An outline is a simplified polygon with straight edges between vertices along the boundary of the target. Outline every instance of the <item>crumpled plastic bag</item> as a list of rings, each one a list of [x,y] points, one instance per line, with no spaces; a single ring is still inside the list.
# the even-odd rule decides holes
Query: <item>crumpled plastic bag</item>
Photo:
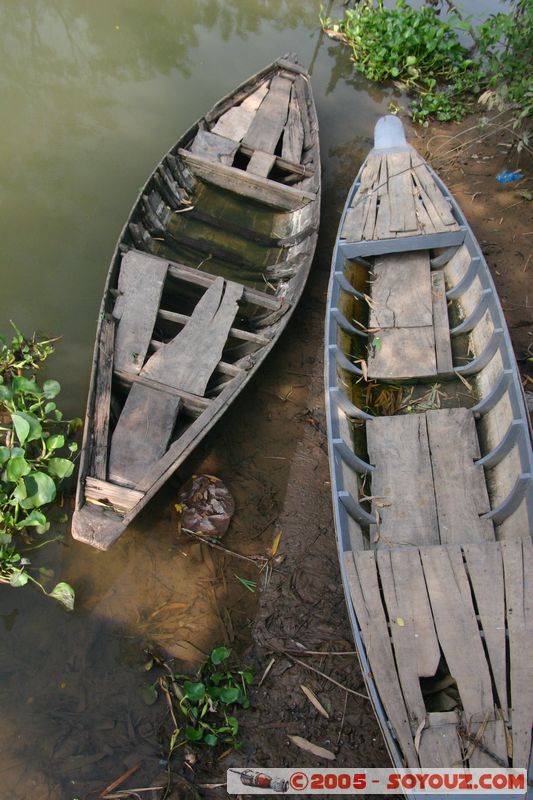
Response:
[[[178,496],[178,502],[175,507],[178,513],[180,527],[199,535],[209,536],[220,538],[226,533],[235,510],[235,504],[233,498],[225,484],[218,477],[207,475],[193,475],[182,487]]]

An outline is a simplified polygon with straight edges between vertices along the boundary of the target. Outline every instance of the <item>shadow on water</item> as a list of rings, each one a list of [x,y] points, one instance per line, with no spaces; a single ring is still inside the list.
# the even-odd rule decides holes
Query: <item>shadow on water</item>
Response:
[[[284,52],[297,51],[303,64],[313,64],[313,88],[320,121],[323,168],[323,216],[317,256],[304,298],[275,352],[219,425],[110,552],[102,554],[70,540],[37,551],[36,563],[53,567],[56,579],[67,579],[77,588],[77,610],[69,615],[32,589],[12,591],[0,586],[0,799],[58,800],[93,797],[132,764],[144,761],[137,778],[149,782],[160,772],[162,703],[146,707],[138,691],[150,677],[143,669],[143,648],[150,645],[177,659],[181,667],[193,668],[215,644],[228,643],[240,654],[249,645],[257,598],[240,584],[235,575],[261,581],[254,566],[177,536],[173,507],[180,480],[200,471],[221,476],[236,499],[236,513],[224,544],[247,555],[264,554],[271,545],[287,491],[299,437],[294,416],[308,414],[306,394],[310,364],[321,358],[323,315],[330,254],[343,201],[358,166],[370,146],[374,122],[386,109],[393,92],[372,87],[354,73],[348,51],[319,35],[319,0],[198,0],[116,1],[111,4],[56,0],[24,0],[16,4],[0,1],[0,85],[7,123],[1,130],[4,157],[0,163],[3,260],[0,332],[11,317],[28,332],[35,328],[63,334],[52,372],[63,383],[63,405],[68,416],[79,414],[84,404],[98,305],[112,247],[138,190],[158,159],[190,124],[236,84]],[[342,13],[339,2],[331,14]]]

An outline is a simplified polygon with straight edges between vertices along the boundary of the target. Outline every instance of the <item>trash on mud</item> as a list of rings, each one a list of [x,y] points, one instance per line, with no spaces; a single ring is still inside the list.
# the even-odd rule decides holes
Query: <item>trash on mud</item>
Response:
[[[501,183],[504,184],[521,180],[524,176],[521,170],[515,171],[502,171],[496,175],[496,180]]]
[[[220,538],[226,533],[235,510],[235,504],[233,498],[225,485],[219,478],[208,475],[195,475],[182,486],[178,496],[178,502],[175,506],[179,519],[179,527],[200,535],[213,536]]]

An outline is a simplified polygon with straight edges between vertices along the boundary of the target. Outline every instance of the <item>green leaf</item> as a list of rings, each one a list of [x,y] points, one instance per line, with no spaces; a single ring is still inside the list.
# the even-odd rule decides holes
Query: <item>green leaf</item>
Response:
[[[74,609],[75,597],[74,589],[66,582],[59,582],[48,595],[50,597],[54,599],[62,605],[66,610],[71,611]]]
[[[65,437],[61,434],[56,434],[58,435],[53,435],[49,437],[46,441],[46,447],[48,451],[52,451],[63,447],[65,443]]]
[[[13,378],[12,384],[13,392],[25,394],[27,393],[37,395],[42,395],[38,385],[35,380],[31,380],[25,377],[21,376],[17,376]]]
[[[45,515],[41,512],[35,509],[36,510],[31,511],[29,515],[22,520],[16,525],[17,529],[22,529],[22,528],[35,526],[37,527],[46,525],[47,521]]]
[[[29,424],[25,418],[21,415],[17,413],[12,413],[11,417],[17,436],[21,444],[24,444],[30,433],[31,428]]]
[[[0,402],[8,402],[12,400],[13,394],[10,388],[0,383]]]
[[[235,736],[237,733],[239,728],[239,724],[237,719],[233,716],[228,716],[226,719],[228,725],[230,729],[232,734]]]
[[[24,477],[24,484],[26,491],[26,497],[20,501],[23,508],[37,508],[52,502],[56,496],[56,487],[52,478],[45,473],[36,471]]]
[[[211,733],[205,735],[203,741],[209,746],[213,747],[217,744],[218,740],[217,736]]]
[[[17,412],[11,414],[11,418],[20,442],[23,445],[26,441],[31,442],[42,437],[42,428],[38,419],[35,415],[25,412]]]
[[[11,544],[12,540],[12,536],[11,534],[0,531],[0,546],[3,545],[7,545]]]
[[[51,400],[58,395],[61,389],[60,383],[56,380],[46,380],[43,385],[43,392],[45,396],[48,400]]]
[[[227,647],[222,646],[214,649],[213,650],[210,657],[211,661],[215,666],[220,664],[229,658],[231,652]]]
[[[145,684],[140,690],[140,696],[145,705],[150,706],[156,702],[158,698],[158,693],[154,685],[150,684]]]
[[[12,454],[12,453],[11,449],[5,446],[0,446],[0,466],[1,466],[7,462],[10,458]]]
[[[411,55],[407,57],[405,62],[406,66],[412,66],[417,63],[417,58],[414,56]]]
[[[227,687],[221,690],[220,696],[220,700],[225,704],[231,704],[235,703],[238,698],[241,690],[237,687]]]
[[[247,685],[251,685],[253,682],[254,675],[252,670],[245,670],[241,672],[244,681]]]
[[[183,685],[184,696],[193,702],[198,702],[204,699],[205,695],[205,684],[201,682],[194,683],[189,681],[185,681]]]
[[[15,588],[21,587],[27,584],[29,578],[27,574],[22,570],[18,570],[12,574],[9,581],[10,585]]]
[[[50,473],[61,480],[71,475],[74,469],[74,463],[68,459],[62,458],[54,458],[56,457],[48,459],[47,466]]]
[[[24,457],[20,456],[16,457],[12,457],[7,464],[6,469],[6,476],[9,481],[18,482],[20,478],[28,474],[32,469]]]
[[[399,74],[399,69],[395,66],[391,68],[390,73],[392,77],[397,77]]]
[[[57,408],[56,404],[52,402],[47,402],[44,408],[44,410],[45,414],[49,414]]]
[[[196,729],[189,725],[185,729],[184,733],[187,740],[191,742],[195,742],[200,741],[203,737],[203,733],[204,733],[203,729]]]

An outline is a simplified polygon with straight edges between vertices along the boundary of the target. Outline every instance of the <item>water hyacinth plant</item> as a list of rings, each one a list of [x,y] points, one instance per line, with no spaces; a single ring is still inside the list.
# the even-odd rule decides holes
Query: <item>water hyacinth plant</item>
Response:
[[[73,608],[74,594],[68,584],[60,583],[49,593],[30,572],[30,560],[24,556],[24,549],[33,542],[35,537],[47,534],[51,528],[46,509],[56,500],[61,482],[72,474],[74,467],[73,457],[78,445],[71,439],[82,424],[80,419],[65,420],[55,401],[61,389],[58,381],[49,379],[40,384],[35,376],[41,365],[54,350],[52,339],[26,338],[12,322],[15,333],[9,342],[0,336],[0,582],[15,587],[23,586],[30,581],[36,584],[45,592],[69,609]]]

